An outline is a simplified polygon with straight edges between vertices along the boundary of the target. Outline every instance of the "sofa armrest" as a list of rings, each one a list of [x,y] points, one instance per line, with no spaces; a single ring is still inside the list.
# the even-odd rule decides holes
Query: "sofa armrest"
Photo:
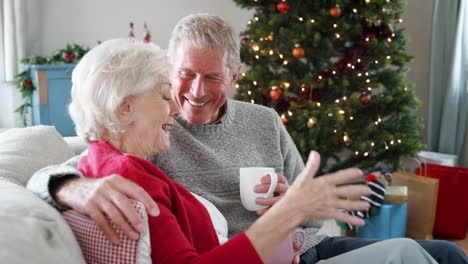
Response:
[[[23,187],[8,181],[0,179],[0,263],[34,263],[38,264],[59,263],[85,264],[85,260],[78,244],[70,228],[61,216],[59,212]]]

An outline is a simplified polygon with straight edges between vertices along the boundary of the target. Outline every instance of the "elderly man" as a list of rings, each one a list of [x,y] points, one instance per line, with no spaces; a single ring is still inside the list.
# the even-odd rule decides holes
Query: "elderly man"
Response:
[[[276,113],[272,109],[227,99],[227,95],[233,87],[239,70],[239,42],[232,27],[218,17],[201,14],[184,17],[174,28],[169,45],[169,55],[173,64],[171,79],[173,86],[173,97],[181,112],[173,131],[171,151],[149,158],[152,162],[163,170],[167,175],[193,192],[202,196],[213,203],[225,216],[229,224],[229,237],[233,236],[245,229],[264,211],[248,212],[241,205],[237,180],[240,167],[255,166],[274,167],[280,174],[275,197],[257,200],[257,204],[272,205],[285,193],[289,185],[305,166],[292,140]],[[92,217],[109,237],[115,241],[116,235],[103,215],[111,217],[130,238],[136,238],[143,229],[141,220],[131,207],[128,198],[141,200],[153,215],[157,215],[157,207],[142,189],[117,175],[95,180],[81,178],[79,172],[71,166],[57,166],[43,169],[34,175],[28,184],[28,188],[53,205],[73,208]],[[373,243],[378,240],[339,237],[333,238],[315,235],[321,226],[321,222],[310,222],[305,228],[307,235],[305,251],[301,256],[301,263],[314,263]],[[455,244],[444,241],[418,241],[439,263],[468,263],[466,256]],[[338,197],[326,188],[315,194],[324,201],[323,214],[330,219],[342,217],[337,210]],[[266,192],[270,178],[265,177],[262,185],[256,186],[256,192]]]

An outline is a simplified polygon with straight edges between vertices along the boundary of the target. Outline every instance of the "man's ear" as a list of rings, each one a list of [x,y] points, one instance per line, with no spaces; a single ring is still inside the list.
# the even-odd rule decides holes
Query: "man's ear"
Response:
[[[239,65],[236,71],[235,70],[232,76],[230,85],[228,89],[227,96],[229,98],[233,98],[236,93],[235,85],[236,79],[237,81],[238,76],[241,66]]]
[[[234,84],[238,77],[238,76],[241,66],[239,65],[237,69],[232,76],[232,83]]]

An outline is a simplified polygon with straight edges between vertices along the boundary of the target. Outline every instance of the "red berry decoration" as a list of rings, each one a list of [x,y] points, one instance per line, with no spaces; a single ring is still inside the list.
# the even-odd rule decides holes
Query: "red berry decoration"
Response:
[[[369,94],[364,94],[360,96],[360,100],[363,104],[367,104],[369,103],[371,99],[371,95]]]
[[[22,84],[23,87],[31,87],[32,86],[32,82],[29,80],[25,80]]]
[[[289,11],[290,7],[289,3],[285,1],[278,3],[276,6],[277,9],[280,13],[285,14]]]
[[[334,18],[339,18],[341,16],[342,12],[339,6],[334,6],[336,7],[332,7],[329,11],[329,15]]]
[[[300,59],[304,57],[305,53],[304,47],[303,49],[299,44],[296,44],[294,49],[292,50],[292,54],[296,59]]]
[[[282,94],[282,90],[277,87],[278,86],[273,86],[271,91],[270,92],[271,99],[276,101],[280,99]]]
[[[65,58],[68,63],[72,62],[72,61],[75,57],[76,55],[73,53],[65,53]]]

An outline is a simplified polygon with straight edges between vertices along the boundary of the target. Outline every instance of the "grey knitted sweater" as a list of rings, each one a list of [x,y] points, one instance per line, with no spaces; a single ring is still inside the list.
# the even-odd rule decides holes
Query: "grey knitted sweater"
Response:
[[[148,159],[170,177],[191,191],[205,198],[214,204],[227,219],[229,230],[229,238],[246,229],[258,218],[257,214],[244,209],[240,199],[238,178],[239,174],[239,168],[251,166],[272,167],[278,172],[283,173],[291,183],[305,166],[296,147],[276,112],[270,108],[232,100],[227,100],[225,119],[214,124],[194,125],[179,117],[172,131],[170,151],[161,153]],[[57,166],[44,169],[34,175],[28,184],[28,188],[50,203],[55,205],[48,191],[47,185],[51,177],[59,177],[65,173],[69,174],[74,170],[69,166]],[[307,238],[306,245],[303,250],[319,243],[323,237],[314,235],[321,226],[320,222],[305,223]],[[82,176],[77,170],[74,174]]]

